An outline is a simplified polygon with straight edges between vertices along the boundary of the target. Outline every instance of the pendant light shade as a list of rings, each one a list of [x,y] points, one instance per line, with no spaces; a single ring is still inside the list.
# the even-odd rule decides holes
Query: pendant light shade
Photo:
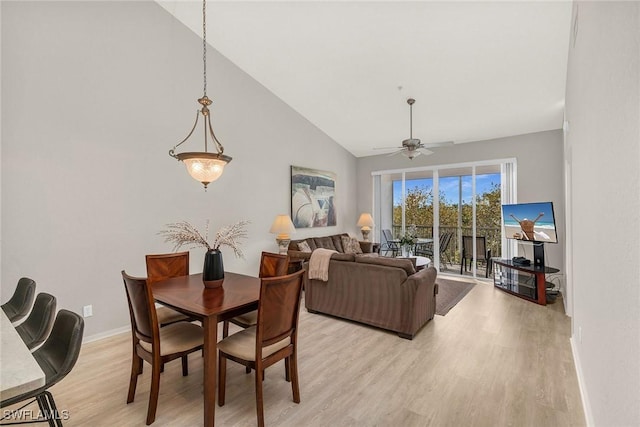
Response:
[[[204,185],[205,190],[210,182],[217,180],[223,173],[225,165],[230,162],[232,158],[224,154],[224,148],[216,137],[211,125],[209,105],[213,102],[207,97],[206,62],[207,51],[206,32],[206,0],[203,0],[203,69],[204,93],[203,97],[198,100],[202,107],[196,114],[196,118],[193,127],[187,136],[179,143],[168,152],[170,156],[184,163],[190,176]],[[203,116],[204,138],[204,152],[190,152],[176,153],[175,150],[190,138],[197,126],[201,114]],[[213,152],[208,151],[209,138],[217,151]]]

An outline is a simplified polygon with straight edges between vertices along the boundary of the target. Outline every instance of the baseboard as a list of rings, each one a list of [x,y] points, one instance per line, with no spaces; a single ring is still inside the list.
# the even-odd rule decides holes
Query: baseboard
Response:
[[[595,426],[589,400],[582,368],[577,350],[576,345],[575,337],[573,335],[570,339],[571,346],[574,363],[576,370],[579,388],[581,396],[585,418],[586,423],[587,427]]]
[[[89,336],[83,338],[83,344],[92,342],[96,341],[113,336],[126,332],[131,332],[131,326],[125,326],[120,328],[114,329],[100,333]]]

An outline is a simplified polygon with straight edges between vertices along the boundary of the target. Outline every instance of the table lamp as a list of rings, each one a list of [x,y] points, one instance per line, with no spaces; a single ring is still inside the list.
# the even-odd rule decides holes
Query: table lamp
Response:
[[[277,215],[275,219],[270,228],[270,233],[277,234],[276,240],[279,246],[279,254],[287,254],[288,248],[290,241],[290,234],[295,233],[295,227],[289,215],[283,215]]]
[[[375,225],[371,214],[367,213],[362,213],[359,218],[358,223],[357,221],[357,226],[361,227],[361,231],[363,236],[363,241],[369,241],[369,235],[372,227]]]

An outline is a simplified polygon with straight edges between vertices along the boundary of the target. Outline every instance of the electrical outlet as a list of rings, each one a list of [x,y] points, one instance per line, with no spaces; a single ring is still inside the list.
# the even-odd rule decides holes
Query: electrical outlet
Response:
[[[83,317],[90,317],[93,315],[92,306],[93,305],[87,305],[83,307]]]

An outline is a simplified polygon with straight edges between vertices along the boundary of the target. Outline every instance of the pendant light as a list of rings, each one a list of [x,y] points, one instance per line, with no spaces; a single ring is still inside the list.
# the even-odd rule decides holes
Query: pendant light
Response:
[[[170,156],[184,163],[189,174],[195,179],[204,185],[205,191],[209,183],[215,181],[222,175],[225,165],[230,162],[232,158],[224,154],[224,148],[216,137],[210,122],[210,111],[208,107],[213,103],[207,96],[207,68],[206,15],[206,0],[203,0],[202,14],[203,36],[203,97],[198,99],[198,103],[203,107],[197,111],[195,123],[187,136],[169,151]],[[203,115],[204,137],[204,152],[189,152],[175,153],[176,149],[190,138],[197,126],[200,115]],[[216,152],[208,152],[209,136]]]

